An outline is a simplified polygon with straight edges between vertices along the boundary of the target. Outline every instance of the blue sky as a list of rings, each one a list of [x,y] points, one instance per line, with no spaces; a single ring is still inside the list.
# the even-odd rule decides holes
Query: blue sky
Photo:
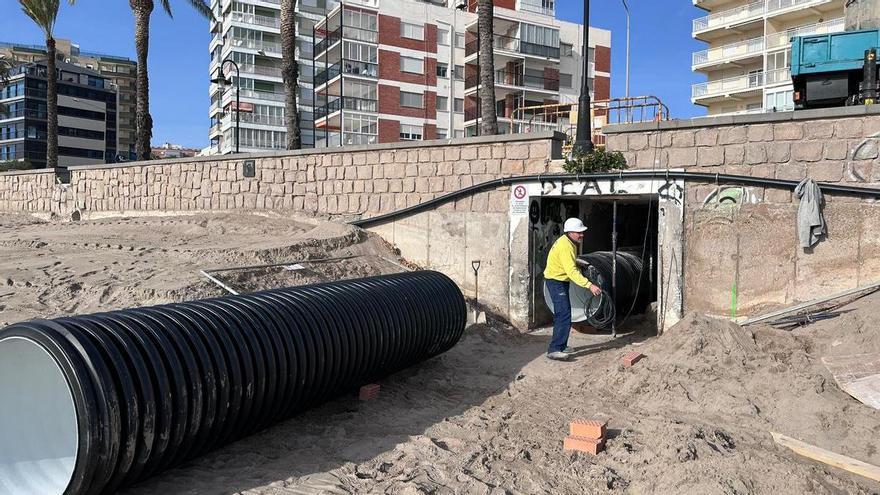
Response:
[[[210,39],[207,21],[200,17],[184,0],[172,0],[174,19],[169,18],[158,6],[152,17],[150,55],[151,106],[154,122],[154,145],[168,141],[193,147],[202,147],[208,144],[208,44]],[[690,103],[690,85],[699,80],[690,70],[691,53],[701,45],[691,38],[691,20],[700,14],[690,0],[629,0],[632,12],[631,95],[653,94],[660,97],[670,108],[673,117],[684,118],[704,114],[702,110]],[[55,31],[56,38],[68,38],[79,44],[82,50],[135,57],[133,34],[134,21],[127,1],[81,0],[72,8],[63,1]],[[593,0],[591,4],[591,25],[612,30],[612,96],[622,96],[624,92],[625,58],[625,16],[620,0]],[[0,41],[42,45],[44,40],[40,30],[22,13],[15,0],[2,0],[3,15],[0,19]],[[557,17],[576,22],[582,21],[582,0],[557,0]]]

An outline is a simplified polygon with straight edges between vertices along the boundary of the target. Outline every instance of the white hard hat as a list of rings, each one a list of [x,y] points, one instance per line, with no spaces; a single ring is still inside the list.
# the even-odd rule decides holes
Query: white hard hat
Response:
[[[564,226],[564,232],[574,232],[581,233],[586,232],[587,228],[580,219],[576,218],[570,218],[565,221]]]

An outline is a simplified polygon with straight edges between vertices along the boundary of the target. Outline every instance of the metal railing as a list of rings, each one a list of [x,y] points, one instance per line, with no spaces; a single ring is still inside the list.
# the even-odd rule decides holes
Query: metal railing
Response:
[[[347,74],[373,78],[378,78],[378,64],[344,59],[337,63],[320,72],[315,76],[314,81],[315,87],[323,85],[341,74]]]
[[[315,108],[315,119],[323,118],[341,110],[349,110],[363,112],[372,112],[374,113],[378,111],[378,101],[375,99],[369,99],[347,96],[343,96],[329,102],[325,105]]]
[[[546,5],[547,1],[535,0],[519,0],[517,10],[541,14],[551,16],[555,16],[555,7],[550,7]]]
[[[244,88],[240,89],[240,96],[244,98],[249,98],[273,101],[285,101],[285,94],[282,92],[272,92],[260,91]],[[223,100],[235,100],[235,90],[227,90],[224,95]]]
[[[694,67],[705,64],[712,63],[719,63],[761,53],[765,50],[765,37],[758,37],[700,51],[693,54],[692,63]]]
[[[743,22],[764,16],[766,4],[764,0],[755,2],[731,9],[715,13],[699,18],[693,20],[693,33],[734,23]]]
[[[241,72],[280,78],[282,77],[282,72],[280,68],[276,67],[265,66],[248,64],[241,64],[240,68]]]
[[[559,47],[554,47],[522,41],[521,39],[500,35],[495,35],[493,41],[493,48],[499,50],[556,59],[560,59],[560,51]],[[479,40],[475,39],[465,45],[465,56],[470,56],[478,52],[479,48]]]
[[[285,126],[284,117],[263,115],[245,112],[241,112],[239,116],[241,123],[256,124],[262,125],[277,126],[281,127]],[[235,125],[235,112],[233,111],[226,115],[222,120],[223,125]]]
[[[693,85],[692,90],[692,98],[702,98],[712,96],[722,95],[734,92],[746,91],[754,89],[759,89],[764,86],[765,72],[754,72],[756,73],[747,74],[713,81],[709,81]]]
[[[840,32],[844,31],[845,25],[845,18],[839,18],[828,21],[801,26],[787,30],[781,33],[767,34],[766,43],[767,48],[776,48],[789,45],[792,37],[819,34],[826,34]]]
[[[374,134],[359,133],[353,132],[344,132],[342,144],[347,145],[357,145],[374,144],[378,143],[378,135]]]
[[[248,13],[235,11],[232,14],[232,21],[240,22],[274,28],[280,28],[280,18]]]
[[[834,0],[761,0],[750,4],[711,14],[693,20],[693,33],[737,23],[745,22],[762,17],[766,15],[771,16],[792,8],[812,6],[828,3]]]
[[[508,72],[504,70],[495,71],[494,80],[495,84],[525,88],[553,91],[559,91],[559,79],[547,78],[519,73]],[[472,75],[465,80],[465,89],[470,89],[479,86],[479,75]]]
[[[316,43],[313,53],[318,56],[323,53],[332,45],[341,39],[372,43],[378,42],[378,32],[353,26],[342,25],[331,32],[326,33],[320,41]]]
[[[271,42],[259,40],[254,40],[234,37],[230,39],[231,46],[251,49],[264,52],[266,53],[281,54],[281,44],[276,42]]]
[[[765,84],[769,85],[772,84],[786,84],[791,83],[791,77],[790,68],[784,68],[772,70],[765,72]]]

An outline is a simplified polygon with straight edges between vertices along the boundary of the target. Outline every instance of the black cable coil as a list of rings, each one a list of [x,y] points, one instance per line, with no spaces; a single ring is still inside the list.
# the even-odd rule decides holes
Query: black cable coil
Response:
[[[580,291],[591,297],[583,299],[583,305],[587,320],[593,327],[601,329],[608,328],[619,314],[628,315],[632,308],[642,296],[648,285],[640,280],[644,277],[643,263],[639,253],[617,251],[616,286],[612,291],[612,282],[614,271],[613,263],[615,257],[613,252],[600,251],[579,256],[579,259],[587,263],[589,267],[583,270],[588,278],[602,288],[603,294],[599,297],[594,297],[586,290]]]
[[[0,330],[0,494],[88,494],[113,492],[218,447],[265,428],[343,392],[371,382],[449,350],[459,341],[465,328],[466,308],[461,291],[448,277],[435,271],[415,272],[273,290],[251,294],[15,324]]]

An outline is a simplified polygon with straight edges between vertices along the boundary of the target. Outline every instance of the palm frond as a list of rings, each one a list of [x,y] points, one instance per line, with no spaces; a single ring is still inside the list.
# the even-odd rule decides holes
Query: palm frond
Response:
[[[200,14],[209,20],[214,20],[214,16],[210,6],[207,0],[188,0],[191,6]],[[161,0],[162,7],[169,16],[173,18],[173,14],[171,9],[170,0]]]
[[[44,34],[47,39],[52,37],[54,26],[60,6],[60,0],[18,0],[24,13],[29,17],[43,30]]]
[[[161,0],[161,3],[162,7],[165,11],[169,17],[173,18],[170,2],[169,0]]]

